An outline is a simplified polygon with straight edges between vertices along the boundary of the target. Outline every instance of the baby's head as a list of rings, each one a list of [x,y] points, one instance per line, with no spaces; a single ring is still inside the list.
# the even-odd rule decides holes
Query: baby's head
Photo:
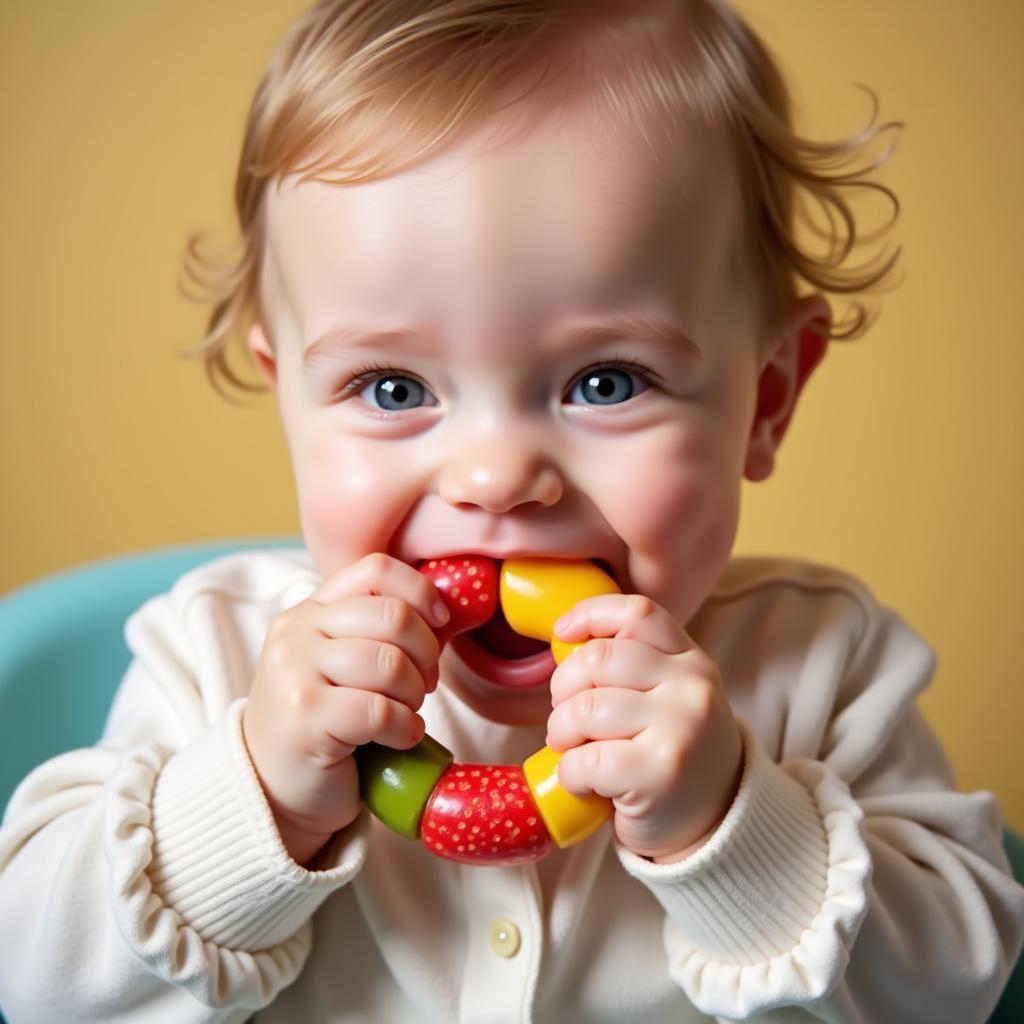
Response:
[[[320,2],[297,22],[270,62],[250,114],[235,193],[246,249],[217,298],[205,346],[210,373],[232,381],[224,343],[243,332],[279,406],[293,461],[304,534],[319,570],[328,576],[370,552],[383,551],[408,561],[456,553],[545,554],[602,560],[625,590],[649,595],[686,623],[724,568],[736,532],[741,480],[767,478],[800,391],[832,337],[856,335],[865,327],[862,306],[838,329],[822,291],[858,292],[883,279],[896,258],[852,270],[842,265],[854,240],[853,220],[824,259],[803,252],[793,234],[800,188],[845,215],[850,162],[882,128],[871,128],[853,144],[812,144],[793,136],[786,87],[762,46],[731,9],[716,0],[377,0]]]

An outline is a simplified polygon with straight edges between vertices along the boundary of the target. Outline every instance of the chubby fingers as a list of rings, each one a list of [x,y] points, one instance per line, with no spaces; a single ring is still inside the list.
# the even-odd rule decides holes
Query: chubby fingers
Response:
[[[316,623],[319,631],[312,654],[315,669],[330,686],[320,688],[324,707],[323,720],[329,745],[345,757],[355,748],[371,741],[402,750],[416,743],[424,735],[424,723],[417,713],[427,693],[437,687],[438,640],[418,612],[402,598],[387,595],[355,596],[315,608]]]
[[[391,556],[381,553],[374,553],[364,557],[357,562],[324,581],[311,597],[322,605],[349,597],[386,595],[401,599],[414,608],[431,627],[438,628],[449,621],[450,613],[430,579],[413,567]]]
[[[637,691],[652,690],[665,676],[666,656],[646,643],[637,640],[597,638],[587,642],[558,666],[552,675],[550,684],[553,709],[557,710],[562,704],[587,691],[597,688],[620,688]]]
[[[592,792],[609,799],[619,799],[644,788],[643,782],[651,773],[650,754],[636,743],[625,739],[589,743],[566,751],[558,764],[558,777],[561,784],[567,791],[581,796]]]
[[[421,707],[426,691],[426,685],[421,671],[403,649],[395,644],[356,637],[334,640],[324,640],[318,643],[313,654],[313,666],[334,689],[344,690],[349,689],[376,693],[401,703],[416,711]]]
[[[687,647],[679,653],[667,653],[644,640],[619,637],[590,639],[568,657],[555,669],[550,682],[553,708],[577,694],[593,687],[619,687],[641,691],[653,690],[672,679],[689,677],[715,677],[717,669],[712,660],[681,631],[687,642]]]
[[[356,748],[372,741],[396,749],[406,749],[416,744],[424,736],[425,728],[422,718],[405,702],[373,689],[358,689],[338,686],[322,688],[317,694],[318,716],[324,724],[322,736],[323,749],[312,751],[325,764],[348,757]]]
[[[566,751],[590,741],[633,739],[651,727],[659,728],[666,717],[687,717],[698,713],[705,694],[707,677],[713,677],[715,670],[708,656],[697,647],[678,655],[667,655],[638,640],[616,638],[595,638],[571,655],[553,673],[551,684],[553,710],[548,719],[547,743],[556,751]]]
[[[401,651],[420,674],[429,693],[436,688],[438,659],[440,651],[436,635],[413,606],[401,598],[384,595],[380,596],[360,596],[320,606],[316,614],[316,624],[322,635],[329,640],[352,640],[356,638],[393,645]],[[346,674],[345,649],[336,643],[325,647],[324,663],[320,670],[334,683],[347,679],[359,680],[363,676]]]
[[[418,712],[426,692],[425,680],[415,662],[397,644],[359,637],[327,637],[315,627],[323,607],[308,604],[284,613],[271,627],[250,696],[248,715],[258,708],[266,724],[264,734],[271,745],[289,735],[292,747],[325,768],[349,756],[353,749],[372,740],[397,748],[409,748],[422,738],[424,727]]]
[[[644,694],[633,689],[613,688],[585,688],[555,707],[548,719],[546,743],[555,751],[563,752],[595,740],[632,739],[647,728],[650,714]]]
[[[614,637],[641,641],[666,654],[679,654],[695,646],[686,632],[669,612],[650,598],[637,594],[608,594],[588,598],[580,602],[557,622],[555,631],[558,638],[569,643],[584,641],[592,637]]]

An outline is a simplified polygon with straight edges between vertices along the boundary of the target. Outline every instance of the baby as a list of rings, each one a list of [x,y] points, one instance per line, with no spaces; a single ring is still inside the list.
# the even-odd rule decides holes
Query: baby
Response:
[[[842,213],[858,143],[810,144],[792,134],[786,88],[763,46],[723,0],[323,0],[298,20],[271,60],[250,113],[235,191],[245,253],[221,284],[204,349],[212,377],[238,383],[226,343],[242,334],[276,400],[291,454],[306,551],[249,552],[199,568],[137,612],[126,628],[134,656],[99,745],[44,764],[16,793],[0,838],[0,1003],[12,1021],[604,1022],[731,1021],[982,1022],[995,1004],[1024,934],[1024,893],[1007,875],[992,794],[962,794],[915,701],[934,668],[930,649],[858,582],[828,568],[779,560],[731,559],[742,481],[767,479],[801,393],[831,339],[863,332],[864,308],[838,327],[825,293],[863,291],[886,277],[896,257],[857,271],[804,253],[793,236],[798,187]],[[365,812],[354,752],[367,743],[408,750],[428,732],[464,762],[515,764],[546,743],[562,755],[557,777],[569,794],[607,797],[614,814],[591,838],[535,862],[472,867],[433,857]],[[545,644],[516,635],[501,615],[443,645],[449,613],[421,563],[458,555],[596,562],[622,591],[581,600],[556,625],[557,637],[581,646],[555,667]]]

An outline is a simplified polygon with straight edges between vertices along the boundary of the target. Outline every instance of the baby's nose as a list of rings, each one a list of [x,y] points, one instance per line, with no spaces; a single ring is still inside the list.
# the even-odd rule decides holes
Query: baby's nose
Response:
[[[522,505],[536,503],[546,507],[556,504],[561,498],[564,488],[562,475],[550,456],[524,436],[510,435],[488,436],[465,437],[455,445],[441,473],[439,481],[439,496],[451,506],[474,506],[496,514],[506,513]]]

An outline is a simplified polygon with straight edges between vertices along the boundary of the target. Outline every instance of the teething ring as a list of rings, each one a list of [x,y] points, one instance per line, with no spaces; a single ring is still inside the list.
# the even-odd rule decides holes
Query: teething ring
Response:
[[[436,856],[466,864],[516,864],[537,861],[548,853],[552,841],[560,848],[568,848],[588,837],[612,815],[611,801],[597,795],[577,796],[561,787],[556,771],[560,755],[545,745],[519,765],[454,763],[454,754],[428,735],[410,750],[397,750],[371,743],[356,751],[363,803],[383,824],[409,839],[421,839],[427,849]],[[500,570],[500,607],[514,632],[550,643],[555,662],[560,662],[581,644],[567,644],[554,636],[554,622],[586,597],[619,591],[613,580],[594,563],[546,558],[506,559]],[[483,622],[494,613],[495,561],[481,556],[469,556],[456,560],[433,560],[420,567],[432,579],[454,615],[443,633],[443,640]],[[439,571],[451,574],[439,583]]]

